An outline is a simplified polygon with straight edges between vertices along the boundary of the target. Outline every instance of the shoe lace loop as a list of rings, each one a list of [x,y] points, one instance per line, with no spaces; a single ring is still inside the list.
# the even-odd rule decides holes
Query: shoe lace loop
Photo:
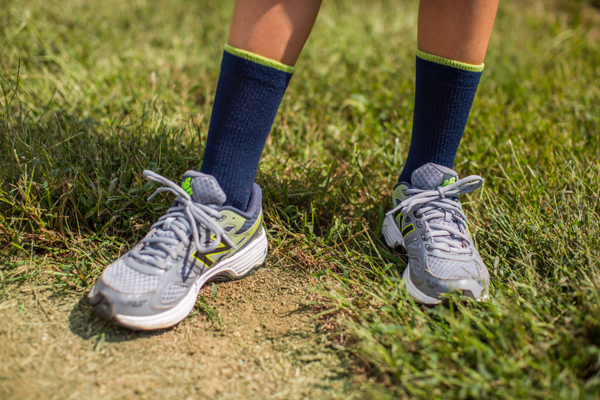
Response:
[[[146,170],[142,173],[147,179],[166,186],[158,189],[148,198],[148,202],[161,192],[170,192],[176,195],[175,204],[151,227],[151,232],[155,232],[159,229],[165,231],[171,231],[177,238],[150,234],[140,242],[141,248],[137,246],[129,252],[131,257],[160,267],[157,257],[164,258],[169,255],[173,258],[179,257],[174,248],[182,241],[188,246],[190,242],[189,232],[191,232],[192,239],[197,249],[204,253],[210,253],[223,241],[236,250],[236,245],[231,241],[224,230],[213,218],[221,219],[223,215],[216,210],[206,205],[195,202],[185,190],[172,181],[152,171]],[[209,244],[200,242],[199,226],[206,229],[208,233],[212,233],[213,240]]]
[[[393,215],[399,211],[405,217],[413,211],[415,217],[420,218],[422,223],[426,226],[425,240],[431,239],[430,248],[460,254],[467,254],[472,252],[471,246],[472,242],[470,235],[463,232],[468,232],[466,225],[466,218],[461,208],[460,203],[454,200],[458,195],[473,192],[483,185],[483,177],[472,175],[447,186],[438,186],[434,190],[408,189],[405,192],[409,197],[387,213],[387,215]],[[451,224],[444,224],[441,222],[450,220]],[[456,225],[457,229],[450,225]]]

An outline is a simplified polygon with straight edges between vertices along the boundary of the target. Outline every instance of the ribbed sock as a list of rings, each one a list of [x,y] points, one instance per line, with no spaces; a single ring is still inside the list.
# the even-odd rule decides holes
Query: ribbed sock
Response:
[[[430,162],[453,168],[454,161],[468,118],[483,68],[483,64],[477,66],[454,61],[418,51],[416,61],[416,86],[412,136],[408,157],[398,182],[410,182],[413,171]]]
[[[208,137],[201,172],[214,176],[227,196],[226,204],[245,211],[251,194],[261,155],[285,91],[295,68],[227,45],[226,44],[209,127]]]

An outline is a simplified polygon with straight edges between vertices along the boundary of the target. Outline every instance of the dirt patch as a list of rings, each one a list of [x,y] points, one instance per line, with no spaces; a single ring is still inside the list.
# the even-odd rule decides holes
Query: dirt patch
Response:
[[[218,284],[216,298],[210,285],[202,289],[197,313],[173,328],[156,332],[135,332],[111,325],[99,318],[79,295],[61,296],[53,295],[50,287],[8,288],[8,298],[0,304],[0,399],[76,399],[167,398],[222,399],[257,398],[266,399],[351,398],[352,381],[344,355],[331,347],[326,333],[321,331],[310,302],[314,296],[307,289],[314,278],[276,268],[262,267],[253,276],[237,282]]]

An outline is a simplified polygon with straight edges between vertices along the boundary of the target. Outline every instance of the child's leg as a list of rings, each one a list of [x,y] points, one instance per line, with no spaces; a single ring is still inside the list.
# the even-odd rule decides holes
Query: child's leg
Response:
[[[228,44],[236,48],[248,51],[286,65],[294,66],[311,31],[321,5],[321,0],[296,1],[292,0],[238,0],[236,2],[229,37]]]
[[[244,211],[247,207],[262,151],[297,59],[312,28],[322,0],[297,1],[293,0],[237,0],[235,7],[228,45],[224,54],[209,130],[208,139],[201,171],[215,177],[227,196],[227,204]]]
[[[482,180],[478,175],[459,180],[452,168],[483,68],[483,61],[499,0],[421,0],[419,12],[418,50],[416,64],[416,87],[412,139],[406,163],[392,195],[393,208],[387,215],[382,229],[387,243],[392,246],[403,244],[408,254],[409,263],[404,275],[408,292],[418,301],[428,304],[438,304],[445,293],[457,291],[482,301],[488,296],[489,274],[471,239],[460,204],[460,194],[470,192],[481,186]]]
[[[421,51],[448,59],[474,65],[479,65],[483,63],[497,10],[499,0],[457,0],[453,1],[441,0],[421,0],[419,6],[418,33],[418,47]]]
[[[144,171],[146,177],[165,186],[157,191],[169,191],[177,197],[173,205],[153,226],[149,234],[136,246],[106,268],[88,296],[89,302],[99,314],[122,325],[136,329],[159,329],[172,326],[185,318],[194,306],[200,288],[208,282],[233,280],[245,277],[264,262],[268,246],[266,234],[262,225],[262,193],[254,181],[263,148],[296,60],[312,28],[321,0],[237,0],[229,42],[225,49],[210,125],[202,172],[189,171],[185,173],[181,186],[151,171]]]
[[[422,0],[420,4],[418,26],[418,46],[415,106],[411,144],[406,164],[399,181],[410,182],[412,172],[429,161],[451,168],[463,133],[483,68],[483,61],[487,48],[499,0]]]

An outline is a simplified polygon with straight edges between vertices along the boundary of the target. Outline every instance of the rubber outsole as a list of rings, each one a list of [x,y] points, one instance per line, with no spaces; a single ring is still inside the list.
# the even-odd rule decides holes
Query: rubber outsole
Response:
[[[229,258],[222,260],[205,273],[197,278],[189,291],[177,305],[159,314],[148,316],[132,316],[121,314],[116,314],[109,298],[102,293],[97,293],[88,298],[89,303],[101,316],[129,329],[140,330],[152,330],[168,328],[177,324],[187,317],[194,307],[200,289],[208,282],[238,280],[251,275],[264,263],[268,248],[268,244],[265,230],[262,227],[262,232],[249,244]]]

